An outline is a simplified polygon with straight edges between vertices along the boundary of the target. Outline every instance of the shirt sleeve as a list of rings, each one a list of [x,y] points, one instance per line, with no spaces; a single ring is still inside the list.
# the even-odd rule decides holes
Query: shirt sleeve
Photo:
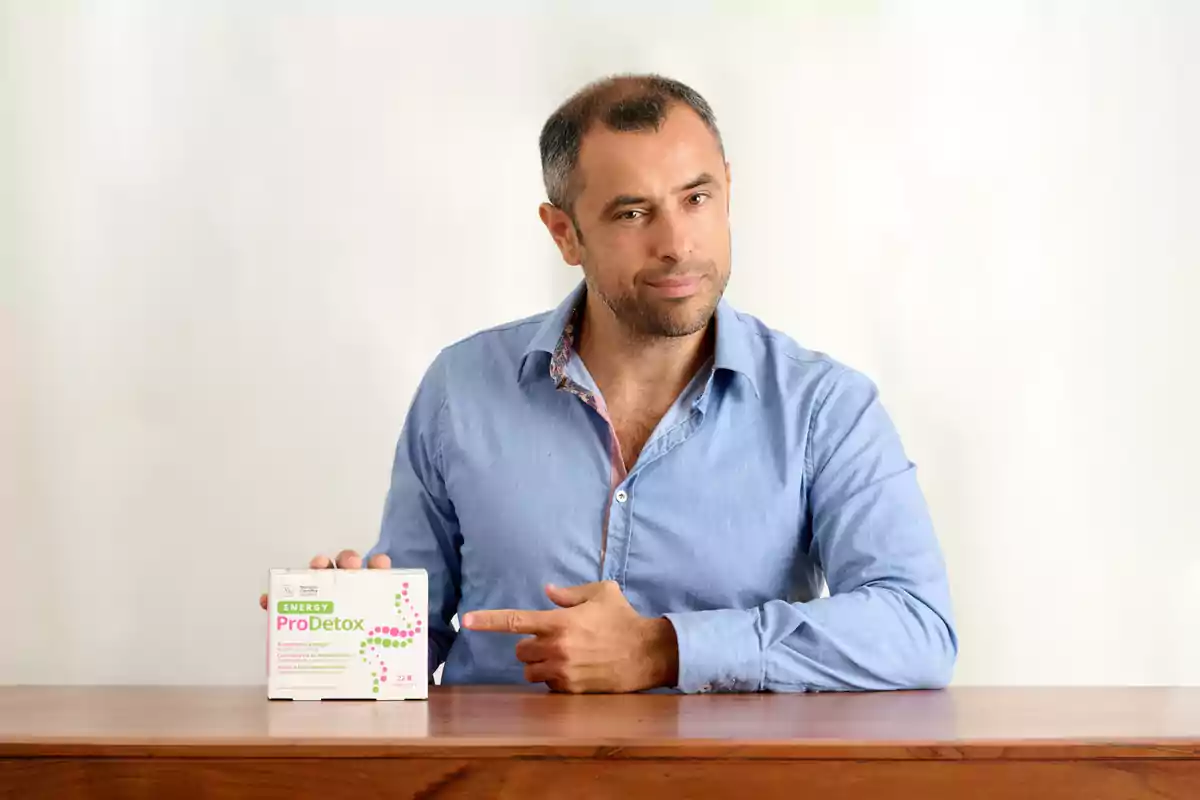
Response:
[[[451,621],[457,612],[460,597],[461,565],[461,538],[457,518],[444,481],[442,442],[443,418],[446,412],[445,353],[426,372],[410,407],[398,441],[378,542],[367,556],[386,552],[395,568],[422,568],[427,571],[429,584],[429,642],[428,665],[430,676],[445,659],[456,636]]]
[[[773,600],[756,608],[714,610],[666,614],[676,629],[679,652],[678,688],[686,692],[727,691],[817,691],[940,688],[949,682],[958,650],[944,562],[913,464],[907,458],[896,430],[880,402],[876,387],[862,375],[847,369],[837,376],[811,419],[804,464],[812,545],[829,587],[830,596],[801,603]]]

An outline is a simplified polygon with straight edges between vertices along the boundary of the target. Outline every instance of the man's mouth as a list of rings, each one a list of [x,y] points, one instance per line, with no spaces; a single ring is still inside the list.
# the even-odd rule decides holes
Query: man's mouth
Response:
[[[691,296],[698,290],[703,279],[702,275],[674,275],[647,281],[646,285],[657,294],[664,297],[679,298]]]

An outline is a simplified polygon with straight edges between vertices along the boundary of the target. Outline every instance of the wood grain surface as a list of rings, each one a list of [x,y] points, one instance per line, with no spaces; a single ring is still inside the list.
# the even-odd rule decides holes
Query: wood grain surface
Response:
[[[525,687],[437,687],[428,701],[295,703],[267,701],[262,687],[214,688],[90,687],[0,687],[0,798],[371,797],[623,797],[791,797],[816,791],[828,797],[861,798],[1200,798],[1200,688],[959,688],[937,692],[795,695],[677,695],[565,696]]]

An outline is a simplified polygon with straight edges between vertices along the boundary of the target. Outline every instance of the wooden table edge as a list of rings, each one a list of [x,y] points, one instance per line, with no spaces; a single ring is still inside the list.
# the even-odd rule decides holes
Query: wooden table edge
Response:
[[[559,743],[496,741],[482,738],[433,743],[414,740],[343,739],[263,742],[259,740],[207,742],[201,741],[113,741],[49,740],[0,742],[0,759],[121,758],[248,759],[342,759],[365,758],[396,759],[527,759],[531,760],[678,761],[710,760],[731,761],[1059,761],[1098,760],[1200,760],[1200,739],[1137,741],[1058,741],[1054,740],[860,743],[828,741],[772,742],[692,740]]]

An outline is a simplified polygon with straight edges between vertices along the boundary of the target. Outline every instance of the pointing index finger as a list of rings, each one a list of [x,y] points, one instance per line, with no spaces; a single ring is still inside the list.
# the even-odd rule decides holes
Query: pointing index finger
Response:
[[[559,626],[556,611],[532,611],[507,609],[477,611],[466,614],[462,620],[463,626],[470,630],[508,633],[542,635],[554,632]]]

